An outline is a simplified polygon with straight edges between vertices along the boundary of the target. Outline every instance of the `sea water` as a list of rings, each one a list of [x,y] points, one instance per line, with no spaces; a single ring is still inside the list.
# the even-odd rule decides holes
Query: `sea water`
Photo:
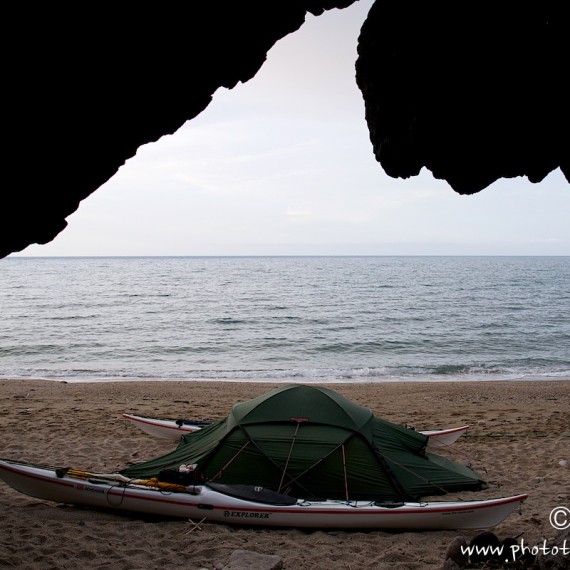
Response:
[[[540,379],[570,379],[570,257],[172,257],[48,258],[10,257],[0,260],[0,378],[41,378],[75,381],[131,380],[135,379],[297,382],[355,382]]]

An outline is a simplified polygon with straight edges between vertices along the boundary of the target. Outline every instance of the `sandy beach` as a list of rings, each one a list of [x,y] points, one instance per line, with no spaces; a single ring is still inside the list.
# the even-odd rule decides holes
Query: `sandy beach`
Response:
[[[285,569],[442,569],[448,544],[459,534],[470,539],[482,531],[384,532],[252,529],[205,523],[193,530],[189,520],[148,520],[143,517],[53,504],[26,497],[0,482],[0,567],[41,569],[94,568],[132,569],[178,567],[193,569],[221,567],[237,548],[282,557]],[[371,410],[379,417],[423,430],[470,424],[467,435],[439,453],[458,461],[468,461],[489,483],[488,490],[462,494],[461,498],[485,498],[527,493],[529,497],[522,509],[491,530],[500,538],[517,537],[530,546],[556,541],[557,533],[548,520],[552,510],[559,506],[570,507],[570,380],[530,382],[367,383],[326,385]],[[0,454],[1,458],[61,467],[69,466],[100,472],[117,471],[127,466],[168,452],[175,444],[145,434],[123,421],[123,412],[162,418],[220,419],[236,404],[272,390],[277,384],[196,381],[75,383],[33,380],[0,380]]]

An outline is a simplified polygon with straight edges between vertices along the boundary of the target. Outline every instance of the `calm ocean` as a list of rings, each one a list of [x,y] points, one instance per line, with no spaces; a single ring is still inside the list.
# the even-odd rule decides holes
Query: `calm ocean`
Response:
[[[111,379],[203,379],[250,381],[345,382],[534,379],[570,378],[570,257],[239,257],[43,258],[8,257],[0,261],[0,377],[28,377],[80,381],[101,381]]]

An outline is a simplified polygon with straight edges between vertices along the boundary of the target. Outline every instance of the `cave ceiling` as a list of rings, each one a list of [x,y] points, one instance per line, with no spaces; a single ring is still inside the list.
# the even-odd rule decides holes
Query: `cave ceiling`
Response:
[[[49,243],[67,226],[66,218],[78,209],[82,201],[109,180],[140,147],[173,133],[204,110],[219,87],[231,88],[256,76],[273,44],[301,27],[308,12],[319,17],[326,10],[347,8],[356,0],[257,1],[142,5],[131,8],[84,4],[74,10],[58,4],[18,5],[5,22],[11,32],[4,55],[5,165],[7,172],[1,194],[0,258],[32,245]],[[428,1],[377,0],[363,24],[359,40],[354,79],[362,93],[372,152],[388,176],[406,179],[417,175],[424,166],[460,194],[475,194],[499,179],[524,176],[536,184],[558,167],[569,181],[568,92],[565,76],[568,57],[568,18],[558,3],[473,3],[466,5]]]

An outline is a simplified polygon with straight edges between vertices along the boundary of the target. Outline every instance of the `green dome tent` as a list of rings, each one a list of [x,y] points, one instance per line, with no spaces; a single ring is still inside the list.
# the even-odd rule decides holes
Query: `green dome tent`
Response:
[[[340,499],[344,500],[409,501],[422,497],[464,490],[479,490],[485,483],[472,469],[426,451],[427,437],[415,431],[375,417],[371,410],[358,405],[329,389],[305,385],[286,385],[247,402],[234,405],[229,415],[203,429],[183,436],[177,448],[167,455],[126,468],[120,473],[131,478],[154,478],[166,470],[176,469],[181,465],[196,464],[195,475],[197,481],[237,485],[254,485],[299,498]]]

